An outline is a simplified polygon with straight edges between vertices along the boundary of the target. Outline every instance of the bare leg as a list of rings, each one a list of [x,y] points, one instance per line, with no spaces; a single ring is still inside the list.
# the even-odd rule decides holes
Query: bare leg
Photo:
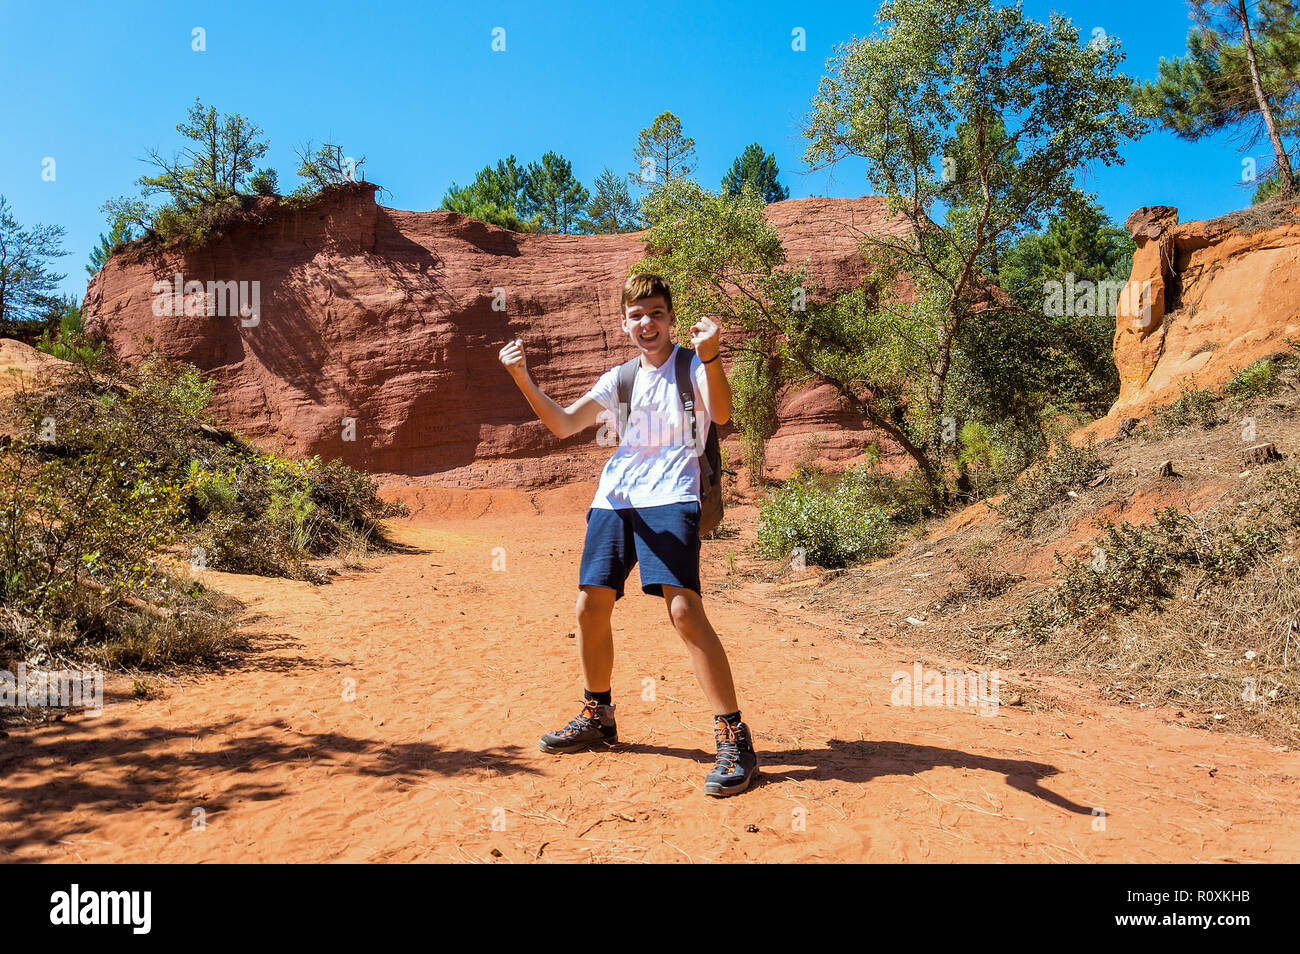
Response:
[[[692,590],[664,584],[663,591],[670,618],[688,649],[697,679],[715,714],[727,714],[738,710],[733,681],[726,653],[704,610],[701,597]]]
[[[610,691],[613,665],[613,644],[611,620],[615,599],[615,591],[609,587],[585,585],[580,588],[576,606],[578,630],[578,641],[586,689],[592,692]]]

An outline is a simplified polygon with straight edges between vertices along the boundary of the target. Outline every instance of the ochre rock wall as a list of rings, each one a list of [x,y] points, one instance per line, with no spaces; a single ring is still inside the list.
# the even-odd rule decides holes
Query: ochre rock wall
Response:
[[[610,450],[595,443],[595,429],[561,443],[545,430],[496,359],[504,342],[521,336],[534,379],[562,406],[582,396],[601,373],[635,353],[619,326],[619,293],[628,268],[643,256],[642,234],[591,236],[515,233],[448,211],[408,212],[377,205],[372,184],[358,182],[296,212],[277,208],[273,199],[260,200],[258,221],[239,225],[209,247],[156,253],[144,261],[116,255],[89,284],[84,306],[88,330],[104,334],[129,361],[154,348],[210,372],[216,385],[214,408],[222,419],[262,445],[296,455],[320,454],[375,473],[424,477],[444,485],[534,488],[595,477]],[[856,246],[862,235],[901,229],[885,213],[883,199],[808,198],[772,204],[766,214],[782,235],[790,262],[808,262],[829,293],[852,286],[866,274]],[[779,429],[770,444],[769,470],[783,476],[814,434],[824,435],[817,457],[835,466],[860,455],[867,442],[878,440],[888,460],[897,451],[843,410],[830,388],[817,387],[781,396]],[[249,282],[248,317],[232,307],[211,309],[195,294],[188,310],[167,300],[178,271],[184,282]],[[257,281],[256,315],[250,295]]]
[[[1126,223],[1138,243],[1129,285],[1137,291],[1149,282],[1149,299],[1136,294],[1121,298],[1113,347],[1121,384],[1120,395],[1106,419],[1087,429],[1107,436],[1120,419],[1138,417],[1177,398],[1183,387],[1218,388],[1238,371],[1262,357],[1288,349],[1288,337],[1300,345],[1300,204],[1275,201],[1216,219],[1179,224],[1175,208],[1148,206],[1133,213]]]

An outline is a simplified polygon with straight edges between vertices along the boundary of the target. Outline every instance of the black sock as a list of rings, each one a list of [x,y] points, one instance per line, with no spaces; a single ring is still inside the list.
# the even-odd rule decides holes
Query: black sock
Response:
[[[612,690],[608,690],[601,692],[594,692],[584,689],[584,698],[588,700],[594,701],[601,705],[612,705]]]
[[[731,724],[735,724],[741,722],[741,713],[739,709],[736,712],[722,715],[715,715],[715,720],[720,719]]]

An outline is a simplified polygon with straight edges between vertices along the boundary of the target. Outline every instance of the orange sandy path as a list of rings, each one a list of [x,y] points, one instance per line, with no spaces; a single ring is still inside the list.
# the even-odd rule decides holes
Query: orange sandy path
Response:
[[[582,688],[571,619],[589,484],[540,495],[397,491],[422,510],[393,525],[396,537],[420,551],[384,556],[326,586],[212,573],[204,580],[249,601],[256,651],[236,670],[168,682],[163,699],[134,701],[119,678],[103,714],[14,731],[0,742],[0,858],[7,861],[172,862],[303,861],[1300,861],[1300,756],[1262,742],[1171,725],[1167,713],[1110,707],[1082,694],[1054,711],[1003,706],[993,718],[953,707],[891,707],[891,673],[910,669],[916,652],[888,639],[869,645],[728,594],[706,568],[706,606],[729,651],[746,720],[755,731],[764,776],[751,792],[720,801],[701,791],[713,750],[710,714],[660,600],[640,594],[635,574],[614,618],[617,658],[614,685],[622,744],[614,753],[549,756],[536,751],[536,738],[575,715]],[[505,547],[506,569],[492,570],[494,547]],[[710,543],[705,560],[715,566],[724,543]],[[355,702],[343,698],[346,679],[355,679]]]

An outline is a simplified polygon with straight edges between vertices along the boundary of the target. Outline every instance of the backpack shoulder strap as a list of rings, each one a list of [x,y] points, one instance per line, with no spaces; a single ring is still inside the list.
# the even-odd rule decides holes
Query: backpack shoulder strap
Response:
[[[697,455],[704,477],[711,476],[712,470],[706,455],[707,445],[697,439],[697,417],[695,411],[696,400],[693,376],[691,372],[691,363],[696,353],[691,349],[679,347],[676,357],[676,380],[681,402],[686,412],[691,438],[701,450]],[[710,427],[710,438],[714,433],[712,421]]]
[[[695,400],[694,382],[690,373],[691,367],[691,361],[694,356],[693,350],[679,346],[676,355],[676,381],[683,406],[693,417]]]
[[[640,367],[640,356],[638,355],[623,363],[619,368],[617,374],[618,431],[620,435],[624,432],[630,409],[630,402],[637,374]]]

